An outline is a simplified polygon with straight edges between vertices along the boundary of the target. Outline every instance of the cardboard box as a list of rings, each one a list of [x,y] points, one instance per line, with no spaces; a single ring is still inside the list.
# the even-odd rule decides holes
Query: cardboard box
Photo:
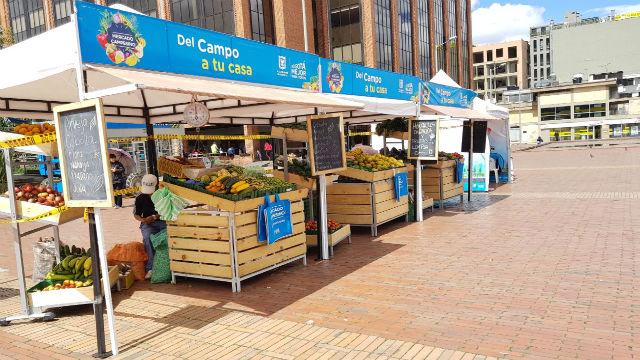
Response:
[[[128,289],[132,286],[135,281],[135,279],[134,275],[132,271],[128,271],[126,275],[119,275],[119,288],[120,290],[124,290]]]

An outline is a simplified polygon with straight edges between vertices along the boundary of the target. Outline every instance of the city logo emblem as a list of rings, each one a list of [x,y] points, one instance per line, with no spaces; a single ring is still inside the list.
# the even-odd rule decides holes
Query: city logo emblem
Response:
[[[329,85],[329,88],[332,93],[340,93],[343,87],[344,83],[344,77],[341,70],[341,66],[338,62],[333,62],[329,64],[328,72],[326,79]]]
[[[413,93],[413,83],[410,83],[410,82],[406,84],[405,88],[405,92],[411,94],[409,93]]]
[[[105,50],[107,57],[115,64],[119,64],[123,63],[132,67],[136,65],[143,57],[144,52],[143,50],[146,45],[146,41],[136,29],[135,20],[134,15],[129,17],[120,13],[113,14],[105,10],[102,15],[99,32],[97,36],[97,41]]]
[[[284,70],[285,70],[287,65],[286,66],[287,61],[285,56],[279,56],[278,59],[279,65],[279,69]]]

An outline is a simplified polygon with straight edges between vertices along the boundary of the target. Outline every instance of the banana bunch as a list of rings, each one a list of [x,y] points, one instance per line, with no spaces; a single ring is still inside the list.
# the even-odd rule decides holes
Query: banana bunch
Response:
[[[58,264],[53,267],[52,271],[47,274],[46,279],[50,280],[59,281],[70,280],[87,282],[92,274],[92,258],[90,254],[76,255],[74,254],[68,255]]]
[[[250,185],[247,181],[242,179],[238,176],[226,175],[221,175],[208,185],[206,189],[212,192],[221,192],[235,194],[239,194],[244,191],[251,191]]]

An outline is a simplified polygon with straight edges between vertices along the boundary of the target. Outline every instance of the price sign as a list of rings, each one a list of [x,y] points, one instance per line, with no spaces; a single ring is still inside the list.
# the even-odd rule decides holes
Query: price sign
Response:
[[[432,119],[409,119],[409,148],[408,157],[409,159],[430,160],[438,160],[438,149],[439,121],[437,117]]]
[[[64,188],[65,204],[70,207],[112,207],[114,202],[111,173],[108,158],[105,121],[101,101],[97,99],[59,106],[53,109],[56,129],[60,168]]]
[[[307,119],[307,128],[309,139],[311,170],[313,176],[325,174],[346,169],[346,161],[343,119],[341,114],[331,114],[327,115],[312,116]]]

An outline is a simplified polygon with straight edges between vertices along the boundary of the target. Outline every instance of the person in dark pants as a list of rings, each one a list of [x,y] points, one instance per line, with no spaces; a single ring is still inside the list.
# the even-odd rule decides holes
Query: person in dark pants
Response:
[[[158,181],[156,175],[148,174],[141,179],[141,193],[135,198],[134,213],[134,218],[140,222],[140,228],[143,238],[144,247],[148,257],[145,267],[145,279],[151,278],[155,251],[151,242],[151,236],[156,234],[165,229],[167,225],[165,221],[161,220],[152,200],[150,195],[155,192]]]
[[[126,184],[126,180],[124,176],[125,169],[122,163],[118,161],[114,154],[110,154],[109,159],[111,164],[111,168],[113,185],[114,190],[119,190],[124,189]],[[115,208],[122,208],[122,195],[116,195],[115,198]]]

